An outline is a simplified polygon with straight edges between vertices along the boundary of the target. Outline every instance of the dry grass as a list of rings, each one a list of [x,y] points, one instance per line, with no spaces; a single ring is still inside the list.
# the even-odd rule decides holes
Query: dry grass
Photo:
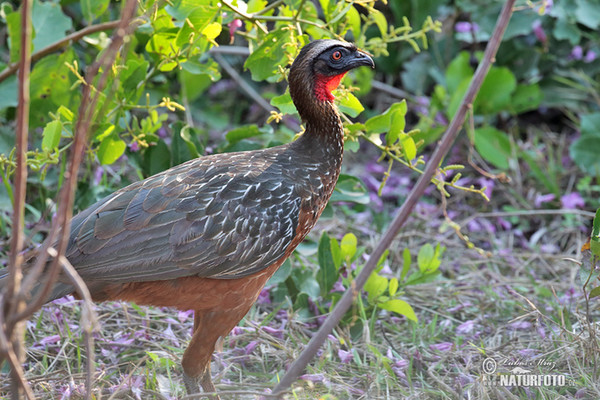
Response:
[[[383,311],[371,316],[361,325],[339,327],[286,399],[521,399],[600,398],[597,365],[600,310],[592,300],[587,320],[579,264],[580,248],[587,236],[581,226],[590,226],[590,215],[548,207],[539,212],[528,206],[542,189],[521,170],[511,185],[496,185],[490,204],[456,192],[447,206],[454,221],[460,224],[472,243],[490,254],[486,257],[467,246],[444,221],[443,213],[437,206],[412,218],[391,249],[390,268],[398,276],[402,250],[407,247],[415,254],[424,243],[441,243],[446,247],[440,276],[436,281],[405,288],[404,298],[412,304],[420,320],[415,324]],[[192,316],[166,309],[142,308],[128,304],[108,303],[96,306],[103,327],[95,333],[97,366],[94,392],[99,399],[125,399],[178,398],[184,394],[178,362],[190,337]],[[213,377],[224,399],[252,399],[268,391],[307,343],[316,327],[315,318],[307,318],[305,309],[295,313],[288,304],[259,303],[223,343],[223,349],[213,357]],[[45,306],[28,324],[27,376],[40,399],[80,398],[85,380],[79,302],[68,300]],[[532,373],[565,375],[567,386],[520,387],[492,387],[484,385],[483,360],[489,357],[528,366]],[[319,223],[333,235],[354,231],[360,243],[371,249],[378,236],[368,212],[344,220],[330,219]],[[0,396],[7,396],[7,373],[3,370]],[[499,372],[508,372],[514,366],[498,365]],[[566,180],[576,172],[565,171]]]

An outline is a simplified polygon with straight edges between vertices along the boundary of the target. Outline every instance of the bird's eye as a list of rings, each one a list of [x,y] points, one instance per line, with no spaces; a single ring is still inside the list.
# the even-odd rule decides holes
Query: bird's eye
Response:
[[[337,61],[341,59],[342,55],[340,51],[335,51],[332,55],[332,59]]]

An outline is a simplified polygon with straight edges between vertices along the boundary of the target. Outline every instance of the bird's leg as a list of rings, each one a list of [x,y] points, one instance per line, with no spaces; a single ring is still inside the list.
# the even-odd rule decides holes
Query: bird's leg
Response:
[[[192,338],[182,358],[182,365],[184,373],[184,383],[188,394],[200,394],[200,385],[205,393],[216,393],[216,389],[211,378],[210,365],[211,357],[215,347],[215,344],[220,335],[215,331],[213,326],[207,323],[211,316],[209,312],[195,311],[194,316],[194,330]],[[219,394],[206,395],[211,400],[220,400]]]
[[[212,394],[207,394],[206,397],[211,400],[221,400],[220,396],[216,393],[216,388],[212,381],[210,369],[210,362],[204,372],[198,377],[193,378],[189,376],[184,372],[184,383],[188,394],[193,395],[200,394],[199,387],[201,386],[205,393],[214,393]]]

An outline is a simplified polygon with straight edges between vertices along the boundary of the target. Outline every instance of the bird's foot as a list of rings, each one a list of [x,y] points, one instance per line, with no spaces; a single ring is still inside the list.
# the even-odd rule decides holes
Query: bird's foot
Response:
[[[191,377],[184,373],[183,378],[186,390],[189,395],[199,395],[198,398],[205,397],[211,400],[221,400],[213,383],[210,374],[210,369],[200,376],[196,377]],[[202,395],[199,388],[202,387],[204,393]]]

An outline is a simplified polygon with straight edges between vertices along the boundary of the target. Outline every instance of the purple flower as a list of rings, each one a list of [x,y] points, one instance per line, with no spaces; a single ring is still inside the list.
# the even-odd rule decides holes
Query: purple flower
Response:
[[[133,152],[138,152],[140,148],[139,143],[136,141],[129,143],[129,150]]]
[[[588,50],[584,58],[584,62],[589,63],[593,62],[597,57],[597,54],[592,50]]]
[[[429,345],[430,349],[439,351],[444,352],[448,351],[453,347],[453,343],[449,342],[441,342],[441,343]]]
[[[540,324],[539,326],[538,324],[537,331],[538,333],[542,340],[546,338],[546,334],[544,326]]]
[[[269,334],[280,339],[283,339],[284,333],[282,329],[278,329],[267,326],[263,326],[261,329],[268,334]]]
[[[510,329],[517,330],[527,330],[531,328],[532,326],[532,324],[530,322],[526,321],[517,321],[508,325],[509,330]]]
[[[247,345],[246,346],[244,350],[244,353],[247,355],[251,354],[258,345],[260,343],[257,341],[252,341]]]
[[[475,321],[473,320],[469,320],[459,325],[456,329],[456,333],[459,335],[464,335],[470,333],[474,330],[475,325]]]
[[[465,21],[461,21],[463,22],[457,22],[455,25],[455,31],[459,33],[475,32],[479,29],[477,24]]]
[[[93,182],[94,186],[98,186],[99,185],[101,181],[103,176],[104,170],[102,166],[98,166],[94,172]]]
[[[551,193],[543,195],[537,195],[534,200],[534,206],[537,208],[539,208],[543,202],[544,203],[549,202],[555,199],[555,195]]]
[[[538,40],[539,41],[545,44],[547,41],[547,36],[542,26],[541,20],[537,20],[533,22],[532,26],[534,35],[535,35]]]
[[[563,209],[575,209],[579,207],[583,207],[585,204],[585,202],[580,194],[576,192],[572,192],[570,193],[562,196],[561,199],[561,205]]]
[[[532,358],[537,355],[538,351],[534,349],[522,349],[518,351],[518,354],[524,357],[525,358]]]
[[[572,52],[571,50],[570,58],[576,60],[581,60],[583,56],[583,50],[581,46],[577,45],[578,46],[573,47]]]
[[[492,197],[492,192],[494,188],[495,184],[495,181],[491,179],[487,179],[483,177],[480,177],[477,181],[481,186],[486,188],[484,192],[487,197],[490,198]]]
[[[353,359],[353,355],[351,351],[347,351],[340,349],[338,351],[338,356],[340,359],[342,363],[346,364],[350,363]]]
[[[270,288],[263,288],[259,294],[256,303],[261,304],[271,304],[270,293]]]
[[[193,316],[194,312],[193,310],[190,310],[186,311],[179,311],[177,316],[178,320],[182,323],[186,321],[190,316]]]

